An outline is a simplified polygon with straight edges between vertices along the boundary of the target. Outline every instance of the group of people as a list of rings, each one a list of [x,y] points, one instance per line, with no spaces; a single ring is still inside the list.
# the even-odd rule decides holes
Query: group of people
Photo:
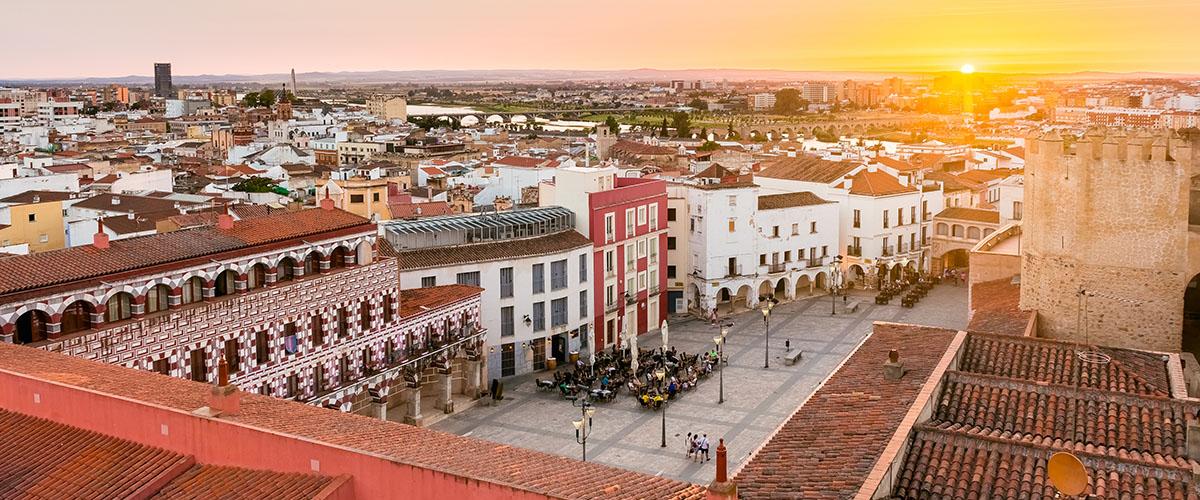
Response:
[[[691,459],[695,462],[705,462],[710,460],[710,443],[707,434],[694,433],[688,432],[685,442],[686,452],[687,457]]]

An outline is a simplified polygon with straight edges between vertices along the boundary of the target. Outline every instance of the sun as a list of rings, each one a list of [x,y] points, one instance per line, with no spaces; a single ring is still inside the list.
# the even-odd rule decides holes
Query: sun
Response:
[[[961,66],[960,71],[963,74],[971,74],[975,72],[975,68],[973,64],[968,63]]]

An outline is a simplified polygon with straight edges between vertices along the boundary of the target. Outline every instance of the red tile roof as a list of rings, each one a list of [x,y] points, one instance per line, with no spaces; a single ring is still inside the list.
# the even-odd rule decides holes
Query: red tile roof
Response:
[[[484,289],[480,287],[460,284],[447,285],[401,290],[400,295],[400,317],[409,317],[428,310],[434,309],[478,296]]]
[[[222,415],[222,419],[298,438],[312,440],[364,453],[386,457],[399,463],[426,468],[474,480],[498,484],[555,498],[650,499],[699,500],[705,498],[705,488],[696,485],[608,466],[485,441],[250,393],[242,393],[239,415]],[[188,412],[208,405],[211,385],[82,359],[18,345],[0,343],[0,366],[9,371],[107,394]]]
[[[664,156],[678,154],[678,149],[664,146],[657,146],[639,142],[621,140],[612,145],[609,150],[611,154],[622,154],[638,156]]]
[[[38,418],[0,409],[0,498],[55,498],[98,499],[127,498],[135,492],[158,493],[154,498],[256,498],[291,499],[314,498],[338,478],[325,476],[197,465],[193,457],[120,439]],[[158,487],[164,479],[170,482]]]
[[[973,332],[989,333],[1019,336],[1024,335],[1027,327],[1035,315],[1036,311],[1023,311],[1019,309],[1020,285],[1013,283],[1012,278],[1003,278],[996,280],[972,283],[970,293],[970,320],[967,329]]]
[[[883,171],[872,172],[864,169],[855,174],[852,178],[852,184],[850,190],[851,194],[870,196],[885,196],[918,191],[914,186],[901,184],[897,178]]]
[[[794,157],[784,157],[764,162],[763,168],[758,175],[764,177],[822,183],[831,183],[843,177],[861,165],[857,163],[848,161],[832,161],[806,155],[801,155]]]
[[[992,224],[999,224],[1000,219],[999,212],[995,210],[988,210],[976,208],[960,207],[948,207],[934,216],[937,218],[961,220]]]
[[[769,439],[734,476],[740,499],[842,499],[852,497],[864,482],[914,400],[956,335],[955,331],[929,327],[891,324],[876,324],[873,333],[851,356]],[[883,364],[892,348],[898,350],[906,372],[898,381],[884,378]]]
[[[112,241],[109,249],[99,249],[90,245],[14,257],[0,260],[0,295],[85,279],[96,278],[111,274],[244,248],[251,246],[352,228],[374,231],[374,227],[367,219],[339,210],[308,209],[294,212],[286,212],[243,220],[235,223],[232,229],[224,230],[213,227],[202,227],[134,238]]]
[[[833,202],[823,199],[811,192],[803,191],[804,192],[787,193],[768,195],[762,195],[758,197],[758,210],[767,210],[787,208],[802,206],[808,206],[831,203]]]
[[[453,213],[452,208],[448,202],[440,201],[435,201],[420,203],[415,203],[411,202],[411,195],[407,195],[408,202],[400,203],[388,203],[388,208],[392,219],[405,219],[421,217],[444,215],[449,215]]]

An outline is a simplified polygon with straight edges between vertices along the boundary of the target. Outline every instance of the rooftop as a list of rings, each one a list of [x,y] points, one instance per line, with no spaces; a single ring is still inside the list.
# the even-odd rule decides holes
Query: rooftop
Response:
[[[565,230],[546,235],[492,242],[443,247],[421,248],[397,251],[391,248],[390,244],[383,248],[383,253],[397,256],[401,270],[410,270],[495,261],[553,254],[592,245],[592,241],[575,230]]]
[[[850,161],[832,161],[806,155],[799,155],[795,157],[783,157],[764,162],[763,169],[759,171],[758,175],[763,177],[821,183],[831,183],[843,177],[861,165]]]
[[[935,218],[969,221],[991,224],[999,224],[1000,219],[998,210],[989,210],[976,208],[960,207],[947,207],[936,215]]]
[[[805,191],[800,192],[764,195],[758,196],[758,210],[768,210],[833,203],[831,201],[825,200],[811,192]]]
[[[566,208],[554,206],[494,212],[461,214],[408,220],[391,220],[383,223],[385,238],[398,251],[413,248],[423,248],[502,240],[546,234],[574,228],[574,213]]]

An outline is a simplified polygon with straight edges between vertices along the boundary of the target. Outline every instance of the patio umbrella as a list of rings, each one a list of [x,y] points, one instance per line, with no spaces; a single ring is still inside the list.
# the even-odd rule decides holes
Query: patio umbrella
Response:
[[[668,322],[664,319],[661,325],[661,332],[663,347],[663,353],[665,354],[668,349]]]
[[[630,343],[631,357],[632,355],[631,367],[635,375],[636,375],[639,365],[638,361],[638,357],[637,334],[634,332],[630,332],[628,336]],[[626,329],[628,330],[628,326]]]

